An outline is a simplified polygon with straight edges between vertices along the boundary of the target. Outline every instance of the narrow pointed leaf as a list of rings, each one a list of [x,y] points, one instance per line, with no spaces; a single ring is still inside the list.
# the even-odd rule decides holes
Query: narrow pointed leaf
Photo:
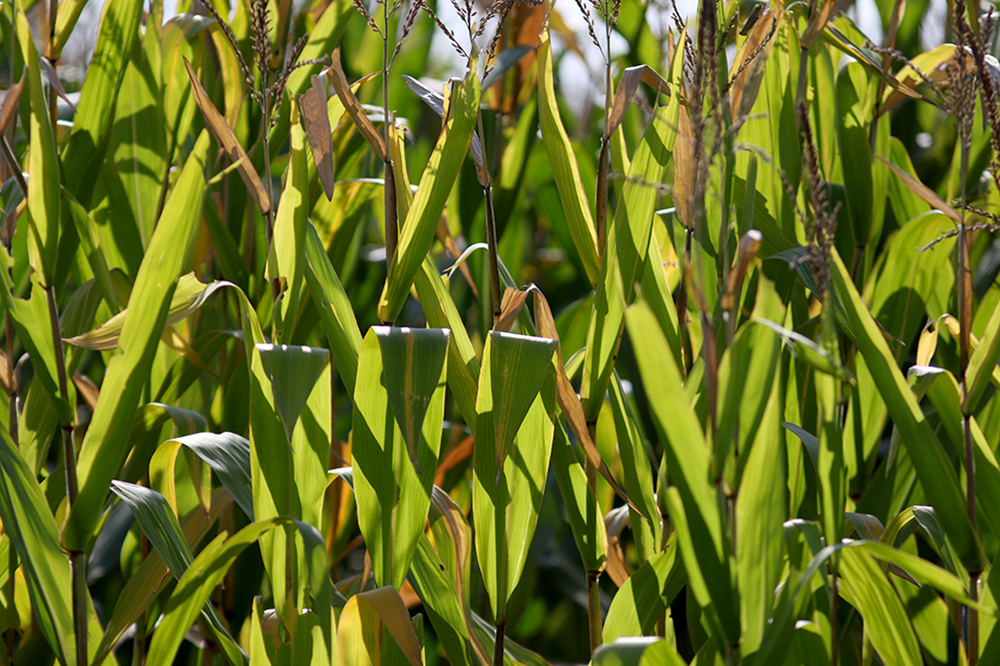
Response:
[[[263,184],[252,163],[224,117],[220,114],[202,86],[189,61],[184,57],[183,62],[191,82],[191,89],[195,100],[201,110],[207,124],[222,149],[233,163],[237,164],[237,170],[246,186],[248,192],[257,204],[262,214],[266,215],[271,209],[271,203]]]

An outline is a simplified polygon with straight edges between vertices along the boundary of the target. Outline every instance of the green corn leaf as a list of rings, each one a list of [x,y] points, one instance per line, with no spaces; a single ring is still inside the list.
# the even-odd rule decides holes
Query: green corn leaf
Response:
[[[838,570],[842,581],[841,592],[845,598],[861,615],[864,622],[866,636],[871,640],[875,649],[886,664],[916,664],[922,661],[920,647],[906,610],[896,592],[884,574],[871,557],[854,549],[847,549],[840,552]]]
[[[291,442],[293,432],[307,401],[324,370],[328,367],[329,350],[303,346],[291,345],[257,344],[257,350],[264,370],[270,382],[275,408],[280,417],[285,429],[287,441]]]
[[[266,273],[267,279],[280,281],[283,286],[282,292],[275,304],[273,337],[275,343],[290,341],[298,315],[305,264],[305,250],[307,230],[308,198],[305,134],[301,124],[298,120],[298,113],[294,113],[295,118],[291,131],[291,150],[289,156],[289,164],[274,223],[273,238]]]
[[[158,552],[153,551],[146,558],[124,586],[107,624],[104,636],[97,647],[92,665],[99,666],[110,653],[127,628],[135,623],[171,580],[169,569]],[[206,513],[200,506],[194,507],[181,522],[181,528],[188,548],[199,544],[223,511],[232,505],[232,496],[223,489],[218,489],[214,494],[210,512]]]
[[[32,275],[32,291],[28,300],[13,297],[14,288],[9,272],[13,265],[13,260],[5,248],[0,248],[0,284],[4,287],[0,291],[0,299],[13,324],[19,340],[32,358],[37,378],[44,387],[50,398],[62,423],[71,423],[73,419],[68,396],[61,396],[58,387],[55,354],[56,344],[61,344],[54,339],[45,291],[39,283],[37,274]]]
[[[1000,304],[998,304],[990,318],[985,331],[971,357],[966,372],[967,391],[962,408],[963,413],[968,414],[975,413],[977,407],[996,370],[997,363],[1000,358]]]
[[[280,526],[294,526],[301,537],[309,570],[302,575],[312,592],[311,606],[320,618],[320,632],[330,654],[335,648],[332,627],[332,615],[329,611],[332,600],[332,591],[326,566],[325,546],[322,538],[314,527],[286,518],[274,518],[255,522],[244,528],[230,538],[224,531],[201,550],[179,581],[164,610],[163,617],[150,643],[148,661],[151,666],[167,666],[173,662],[184,636],[208,600],[210,595],[226,574],[235,559],[246,547],[255,543],[265,534]]]
[[[685,662],[674,647],[663,638],[648,636],[620,638],[613,642],[601,645],[595,650],[590,664],[596,666],[683,666]]]
[[[428,614],[435,632],[443,647],[450,663],[460,666],[469,666],[476,663],[470,656],[469,636],[462,604],[453,582],[449,579],[443,562],[425,534],[421,536],[411,564],[410,576]]]
[[[630,508],[630,519],[637,552],[637,559],[641,563],[658,549],[660,542],[661,526],[654,496],[653,472],[648,452],[638,428],[636,419],[628,402],[620,378],[614,373],[609,389],[610,402],[621,461],[624,491],[646,518],[644,518]]]
[[[874,196],[872,180],[872,160],[869,147],[869,133],[870,120],[874,105],[866,96],[871,87],[863,69],[858,63],[849,63],[837,76],[837,133],[845,187],[850,194],[847,198],[847,208],[855,242],[859,246],[866,245],[870,237]]]
[[[167,564],[175,578],[180,579],[191,565],[193,557],[173,510],[162,495],[154,490],[131,484],[113,480],[111,488],[129,507],[138,524],[150,542]],[[202,614],[214,638],[220,645],[230,663],[248,664],[248,657],[230,636],[223,623],[212,606],[208,605],[202,609]]]
[[[105,144],[119,91],[134,45],[139,39],[143,8],[142,0],[128,0],[124,2],[109,3],[102,13],[93,60],[89,64],[74,118],[72,132],[62,155],[67,188],[85,207],[89,206],[95,179],[104,160]],[[61,10],[57,18],[62,19],[63,14]]]
[[[462,318],[449,292],[447,283],[441,278],[431,257],[425,257],[415,280],[415,287],[429,325],[434,327],[450,329],[448,382],[459,410],[471,430],[475,434],[477,386],[480,372],[480,364]]]
[[[573,452],[561,422],[556,425],[553,444],[552,465],[568,516],[577,550],[583,561],[584,569],[589,572],[603,571],[607,561],[607,534],[601,510],[587,483],[586,473]]]
[[[63,189],[63,194],[80,241],[81,247],[94,274],[95,280],[106,303],[113,313],[117,313],[121,310],[114,288],[110,272],[96,232],[95,225],[87,212],[67,191]]]
[[[490,369],[490,385],[484,387],[481,380],[477,409],[479,413],[477,420],[477,431],[482,433],[484,408],[489,405],[487,420],[492,428],[492,443],[495,453],[498,475],[506,459],[515,436],[545,381],[551,377],[551,360],[558,343],[554,340],[493,331],[490,335],[492,352],[489,357]],[[484,388],[490,392],[489,402],[484,402]]]
[[[216,281],[208,285],[201,283],[192,272],[179,278],[171,299],[164,326],[170,326],[181,321],[195,312],[219,289],[230,284]],[[99,327],[80,335],[65,339],[65,343],[86,349],[108,351],[118,348],[121,335],[129,312],[127,307]]]
[[[125,354],[112,359],[102,386],[101,396],[82,446],[78,466],[80,493],[68,516],[63,535],[64,545],[71,549],[82,549],[95,525],[112,480],[121,468],[127,452],[127,435],[167,317],[171,299],[183,265],[187,258],[199,225],[204,182],[203,171],[209,144],[208,133],[201,134],[164,209],[172,224],[159,226],[151,241],[129,300],[133,314],[123,325],[119,343]]]
[[[890,416],[899,430],[924,491],[940,517],[958,557],[969,570],[977,570],[981,567],[979,546],[966,513],[964,498],[959,486],[958,479],[939,440],[930,427],[906,381],[895,362],[881,331],[857,292],[846,268],[838,255],[833,253],[832,277],[834,288],[843,307],[854,342],[863,356],[878,389],[886,403]]]
[[[654,554],[635,571],[615,595],[605,620],[603,637],[605,641],[612,642],[622,637],[649,634],[655,632],[657,622],[666,612],[670,603],[683,588],[687,581],[682,558],[678,557],[676,537],[672,537],[665,551]]]
[[[400,367],[390,366],[380,345],[379,335],[373,329],[365,337],[359,362],[359,373],[354,395],[355,405],[352,422],[352,453],[359,524],[371,557],[376,580],[381,585],[401,586],[427,519],[434,476],[440,450],[444,403],[445,363],[437,363],[427,369],[434,374],[432,393],[424,417],[416,448],[416,465],[410,462],[406,443],[395,418],[385,374],[402,371]],[[413,345],[427,344],[437,358],[442,358],[440,344],[447,341],[440,331],[426,336],[414,336]]]
[[[329,464],[332,421],[331,414],[331,369],[327,350],[305,352],[299,348],[289,354],[268,352],[266,344],[258,342],[248,349],[250,372],[250,440],[254,514],[258,521],[275,517],[292,517],[317,528],[323,524],[323,508]],[[290,562],[296,571],[304,571],[306,554],[297,547],[294,555],[288,553],[289,540],[286,534],[268,532],[261,537],[261,548],[266,569],[271,579],[274,601],[279,615],[284,615],[289,597],[300,609],[307,590],[304,578],[291,576]],[[258,325],[244,322],[244,338],[248,342],[260,335]],[[297,377],[291,369],[299,365],[306,369],[307,377]],[[279,380],[277,386],[272,384],[271,375]],[[294,590],[286,589],[288,582],[295,586]],[[248,302],[242,306],[252,312]],[[304,380],[315,377],[310,383]]]
[[[710,482],[710,452],[705,444],[705,436],[695,414],[688,405],[680,375],[672,354],[650,308],[643,301],[626,311],[626,321],[631,339],[644,341],[635,347],[642,379],[669,463],[671,483],[678,487],[667,496],[671,507],[670,516],[675,520],[687,571],[700,604],[711,609],[711,615],[716,618],[725,639],[735,645],[741,633],[737,593],[732,584],[731,563],[725,555],[729,550],[727,534],[719,506],[717,491]]]
[[[161,69],[160,76],[163,89],[163,110],[168,130],[168,162],[172,157],[172,153],[185,139],[191,128],[195,113],[196,105],[191,89],[191,85],[185,64],[186,59],[197,73],[201,68],[204,46],[203,32],[215,22],[211,17],[188,14],[178,14],[166,22],[160,31]]]
[[[764,405],[758,420],[752,424],[740,419],[740,429],[746,428],[755,434],[748,454],[740,447],[740,459],[745,461],[736,502],[736,521],[737,541],[740,545],[736,556],[737,580],[740,596],[741,614],[744,630],[741,650],[743,654],[751,654],[759,648],[772,612],[774,591],[781,579],[783,524],[786,517],[787,500],[779,489],[783,488],[787,477],[787,464],[780,429],[781,390],[784,385],[779,373],[772,373],[773,386],[767,399],[758,398]],[[736,374],[729,381],[740,383]],[[755,351],[755,356],[767,352]],[[754,396],[749,389],[746,396]]]
[[[125,192],[132,209],[143,246],[147,243],[154,229],[162,182],[167,170],[167,127],[163,109],[159,62],[151,51],[160,49],[153,29],[147,27],[146,35],[135,43],[130,54],[130,60],[121,83],[111,130],[114,151],[113,158]]]
[[[992,447],[987,444],[987,440],[975,417],[970,417],[969,425],[973,446],[973,466],[976,481],[975,485],[979,515],[989,523],[993,529],[1000,529],[1000,469]],[[964,459],[965,440],[963,430],[963,417],[961,409],[961,390],[956,378],[948,371],[935,374],[927,390],[927,394],[938,413],[951,442],[955,456]]]
[[[333,267],[314,226],[310,223],[307,228],[306,245],[307,269],[304,274],[329,342],[335,366],[348,392],[353,394],[362,339],[350,300]]]
[[[158,451],[173,449],[168,457],[171,461],[175,460],[177,452],[182,446],[191,450],[217,474],[220,481],[246,515],[253,521],[253,505],[249,441],[235,433],[227,432],[219,434],[207,432],[198,433],[174,438],[163,443]],[[165,476],[173,477],[172,463]],[[154,472],[151,468],[149,476],[154,477]]]
[[[0,468],[4,477],[0,487],[0,517],[16,548],[29,583],[31,602],[41,632],[62,664],[70,664],[74,658],[76,646],[71,598],[72,584],[69,560],[60,548],[57,526],[41,488],[4,428],[0,428]]]
[[[49,118],[48,104],[42,84],[40,59],[31,36],[31,30],[23,10],[19,5],[15,18],[23,58],[27,66],[28,88],[30,105],[29,140],[32,147],[28,157],[27,171],[30,176],[27,195],[29,261],[44,287],[55,287],[58,283],[56,279],[56,263],[58,258],[60,234],[60,179],[59,162],[54,131]]]
[[[676,135],[677,103],[673,99],[670,106],[656,111],[633,157],[622,193],[622,202],[617,208],[608,232],[608,242],[604,257],[588,336],[583,378],[580,391],[586,417],[590,421],[596,418],[604,399],[622,333],[625,308],[631,300],[634,286],[646,261],[652,230],[652,222],[658,190],[649,184],[663,182]]]
[[[491,332],[486,344],[477,400],[477,440],[473,456],[473,508],[477,557],[496,623],[505,621],[507,601],[521,575],[541,505],[553,439],[556,383],[551,361],[556,344],[554,340]],[[523,412],[501,402],[510,387],[496,386],[503,378],[513,382],[513,377],[539,370],[513,367],[513,362],[538,364],[545,372],[540,390],[533,391],[529,410],[515,422],[512,417]],[[517,439],[498,474],[498,437],[513,426]],[[516,347],[532,349],[525,355],[515,353]],[[498,427],[497,421],[506,419],[513,423]],[[495,381],[493,373],[501,376]],[[516,398],[522,402],[524,394]]]
[[[390,585],[351,596],[341,613],[337,628],[338,642],[341,649],[341,658],[345,664],[370,664],[374,666],[384,663],[383,659],[390,651],[381,639],[383,627],[395,641],[411,666],[422,666],[420,645],[398,590]]]
[[[540,37],[538,61],[539,118],[543,141],[552,169],[553,177],[557,186],[571,236],[591,284],[596,285],[599,278],[601,261],[597,251],[597,237],[589,203],[583,189],[578,166],[569,138],[560,119],[554,84],[551,48],[548,31],[543,31]]]
[[[469,147],[477,116],[480,96],[479,84],[473,68],[463,81],[452,83],[445,116],[446,121],[429,162],[423,172],[417,193],[403,223],[396,254],[392,262],[378,307],[380,319],[385,322],[392,322],[399,312],[433,240],[441,214]]]
[[[447,329],[421,329],[380,327],[373,328],[380,346],[384,368],[390,369],[383,372],[384,385],[411,462],[416,465],[425,416],[434,397],[443,389],[450,333]]]

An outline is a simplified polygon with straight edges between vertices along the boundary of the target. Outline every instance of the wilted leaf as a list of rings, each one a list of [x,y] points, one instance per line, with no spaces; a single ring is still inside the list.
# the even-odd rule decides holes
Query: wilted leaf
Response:
[[[306,134],[320,180],[328,200],[332,200],[335,180],[335,169],[333,161],[333,152],[332,137],[328,112],[325,85],[320,77],[314,75],[311,79],[312,84],[305,94],[299,96],[299,108]]]

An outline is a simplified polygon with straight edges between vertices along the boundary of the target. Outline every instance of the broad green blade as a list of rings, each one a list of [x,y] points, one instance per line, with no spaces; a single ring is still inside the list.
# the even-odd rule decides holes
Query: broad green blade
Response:
[[[615,372],[609,387],[610,403],[618,445],[624,489],[630,499],[641,511],[645,518],[630,508],[630,519],[637,552],[636,557],[640,564],[659,549],[662,525],[654,497],[653,473],[646,447],[638,427],[636,418],[627,400],[621,380]]]
[[[147,28],[146,36],[134,45],[130,55],[130,61],[123,77],[111,129],[114,161],[125,192],[134,214],[137,230],[143,245],[147,243],[154,230],[161,186],[167,167],[167,128],[163,110],[159,60],[154,67],[154,54],[150,53],[151,49],[160,50],[153,29]]]
[[[840,552],[838,569],[842,582],[841,592],[845,598],[862,616],[865,632],[885,664],[917,664],[922,662],[921,650],[907,612],[894,588],[876,563],[867,555],[855,549],[847,549]]]
[[[62,664],[71,664],[76,652],[71,597],[72,584],[69,560],[59,546],[58,529],[41,488],[4,428],[0,428],[0,467],[3,477],[0,487],[0,517],[17,550],[28,582],[32,605],[40,630]]]
[[[899,369],[878,326],[855,288],[848,270],[834,251],[832,265],[832,278],[834,289],[842,305],[854,341],[870,370],[875,383],[885,402],[893,422],[897,426],[927,498],[936,510],[959,558],[969,570],[979,570],[981,559],[979,541],[974,533],[965,509],[965,500],[949,458],[929,424],[906,381]]]
[[[477,557],[496,623],[505,621],[507,601],[521,575],[541,506],[554,431],[555,390],[556,386],[551,357],[555,341],[511,335],[505,342],[502,334],[494,332],[487,338],[480,378],[477,405],[477,439],[473,457],[473,508]],[[543,383],[527,413],[518,424],[517,441],[498,472],[495,418],[504,418],[504,406],[496,402],[503,394],[494,391],[493,368],[505,369],[503,361],[495,365],[491,356],[496,353],[495,343],[499,340],[501,346],[520,343],[512,338],[521,338],[527,346],[549,343],[549,356],[544,360],[545,374]]]
[[[332,591],[326,566],[325,546],[319,533],[311,526],[285,518],[273,518],[252,523],[230,538],[223,532],[203,548],[179,581],[164,610],[163,616],[150,644],[148,662],[151,666],[167,666],[173,662],[184,636],[197,617],[201,609],[209,600],[209,596],[226,575],[236,558],[246,547],[255,543],[266,533],[279,526],[295,526],[307,555],[305,559],[309,569],[301,574],[313,595],[307,607],[319,609],[328,608],[332,600]],[[335,649],[329,615],[320,613],[318,617],[327,619],[321,630],[329,652]]]
[[[475,663],[469,659],[469,636],[462,604],[453,581],[449,579],[445,566],[426,535],[421,535],[411,566],[409,578],[421,599],[430,619],[435,632],[445,651],[450,663],[459,666],[470,666]]]
[[[118,313],[121,308],[119,304],[112,280],[94,223],[85,209],[67,191],[62,190],[81,245],[81,248],[86,257],[102,296],[113,313]]]
[[[656,111],[633,157],[622,193],[622,199],[609,226],[607,247],[604,257],[588,336],[583,378],[580,391],[587,421],[594,420],[603,404],[622,334],[624,313],[646,261],[652,230],[652,222],[658,190],[650,185],[663,182],[676,135],[677,102],[672,101],[670,106]]]
[[[32,276],[32,290],[29,300],[13,297],[14,287],[9,271],[13,268],[13,260],[5,248],[0,248],[0,299],[14,326],[19,341],[27,351],[33,362],[37,378],[44,387],[54,405],[61,422],[71,424],[73,411],[67,396],[61,396],[58,386],[55,353],[56,344],[61,344],[54,339],[46,295],[38,280],[37,274]]]
[[[635,346],[641,377],[669,464],[670,481],[677,487],[670,490],[671,517],[676,526],[692,587],[701,605],[709,609],[728,642],[735,644],[741,635],[738,594],[734,588],[731,568],[734,564],[727,555],[731,548],[720,508],[718,490],[712,485],[710,471],[711,460],[705,437],[695,412],[690,407],[676,363],[650,308],[643,301],[627,310],[626,322],[631,340],[643,342]]]
[[[1000,358],[1000,304],[998,304],[990,318],[984,334],[975,350],[972,354],[966,372],[967,393],[963,405],[963,412],[967,414],[974,414],[980,400],[996,370],[997,363]]]
[[[669,546],[665,551],[654,554],[632,574],[615,596],[607,614],[604,627],[604,640],[612,642],[621,637],[652,634],[655,630],[657,622],[663,615],[676,595],[682,590],[687,581],[682,558],[678,557],[676,539],[672,538]]]
[[[155,600],[159,593],[171,580],[168,568],[159,554],[154,551],[149,554],[134,574],[129,578],[120,595],[106,626],[105,635],[97,647],[92,664],[98,666],[110,653],[127,628],[134,624]],[[232,497],[221,488],[215,494],[210,512],[206,513],[200,506],[196,506],[181,522],[182,533],[189,548],[200,543],[223,511],[232,505]]]
[[[112,482],[111,489],[120,499],[126,503],[150,543],[164,560],[175,578],[179,579],[190,565],[194,557],[184,537],[174,511],[162,494],[152,489],[116,480]]]
[[[56,266],[59,251],[60,229],[60,167],[54,131],[49,118],[48,104],[42,84],[40,59],[31,36],[31,28],[20,4],[15,19],[23,59],[27,65],[28,88],[30,105],[29,137],[30,151],[27,163],[27,171],[29,175],[27,199],[28,245],[29,262],[45,287],[57,287]]]
[[[173,510],[161,493],[144,487],[118,481],[112,481],[112,491],[128,505],[143,533],[167,564],[176,579],[180,579],[191,565],[193,557]],[[208,604],[201,611],[209,630],[231,663],[247,663],[247,656],[231,637],[212,605]]]
[[[429,161],[423,172],[416,195],[403,223],[396,254],[389,271],[379,304],[379,318],[384,322],[392,322],[399,313],[432,242],[443,210],[469,148],[478,112],[480,93],[479,83],[473,67],[463,82],[453,82],[447,102],[446,122]]]
[[[276,347],[275,353],[261,353],[262,342],[250,345],[261,336],[257,322],[244,322],[244,337],[248,344],[250,395],[250,435],[254,514],[258,521],[275,517],[293,517],[318,529],[323,523],[323,509],[329,465],[332,422],[331,410],[332,374],[326,351],[296,349],[287,360]],[[285,613],[289,598],[301,609],[307,589],[304,579],[294,577],[288,569],[290,564],[301,573],[306,566],[305,555],[296,545],[294,556],[288,553],[289,540],[286,534],[269,532],[261,538],[261,548],[265,566],[271,581],[274,602],[280,616]],[[316,379],[308,381],[295,375],[293,368],[300,365]],[[279,386],[273,386],[267,370],[272,369]],[[244,317],[254,311],[244,301]],[[317,357],[322,357],[323,363],[316,376]],[[290,582],[295,590],[286,589]],[[303,404],[301,397],[303,393],[307,396]]]
[[[569,443],[565,430],[560,422],[556,424],[553,446],[552,465],[568,516],[571,529],[578,553],[583,561],[584,569],[588,572],[604,571],[607,560],[607,533],[604,520],[596,498],[589,488],[585,471],[576,458]]]
[[[536,396],[552,372],[551,360],[558,344],[556,340],[490,331],[491,352],[489,356],[491,405],[490,415],[498,476],[508,455],[511,444]],[[483,405],[483,384],[481,380],[478,407]],[[482,410],[477,421],[477,432],[482,433]]]
[[[308,223],[306,242],[307,267],[305,275],[311,294],[327,336],[335,366],[348,392],[353,394],[362,339],[350,300],[333,267],[314,226]]]
[[[410,460],[417,468],[418,473],[423,473],[416,462],[423,424],[428,408],[436,393],[444,388],[450,332],[446,329],[425,329],[372,327],[378,339],[383,361],[383,378],[386,391],[396,419],[396,423],[402,433]]]
[[[444,413],[445,363],[438,364],[433,393],[426,409],[416,448],[416,465],[410,462],[405,442],[396,420],[384,377],[390,373],[404,373],[406,367],[389,367],[383,354],[378,334],[372,329],[365,337],[359,359],[359,371],[355,389],[352,425],[352,455],[359,524],[371,557],[374,574],[378,585],[401,586],[427,520],[434,476],[437,469]]]
[[[98,519],[112,479],[117,475],[126,457],[129,430],[143,387],[149,376],[154,354],[167,317],[172,295],[200,224],[200,213],[204,188],[203,170],[210,141],[206,131],[199,137],[163,211],[172,224],[158,226],[142,264],[129,300],[133,315],[124,322],[119,343],[125,354],[112,360],[103,383],[99,401],[82,446],[78,466],[80,493],[68,516],[63,535],[64,545],[71,550],[84,548]]]
[[[384,586],[376,589],[360,593],[351,597],[342,611],[338,625],[338,639],[342,651],[341,658],[345,664],[361,664],[370,663],[375,666],[383,663],[383,655],[387,650],[381,641],[383,627],[396,643],[411,666],[422,666],[421,648],[405,607],[397,589],[391,586]]]
[[[580,257],[589,280],[594,286],[598,283],[601,261],[598,255],[596,233],[589,202],[583,189],[576,158],[560,117],[553,80],[553,67],[550,41],[548,30],[541,33],[538,55],[539,119],[543,141],[574,245]]]
[[[850,194],[847,198],[847,209],[855,244],[860,247],[867,244],[871,233],[873,201],[874,197],[872,179],[872,159],[869,147],[870,121],[874,105],[872,100],[868,100],[867,92],[870,87],[864,69],[858,63],[850,63],[839,72],[837,79],[837,135],[845,187]]]
[[[619,638],[613,642],[603,644],[596,649],[590,662],[592,666],[684,666],[685,662],[674,647],[663,638],[651,636]]]
[[[173,440],[194,451],[218,476],[220,481],[247,516],[252,522],[253,518],[252,488],[249,441],[239,435],[229,432],[218,434],[205,432],[179,437]]]
[[[284,425],[288,442],[292,441],[292,433],[306,403],[321,374],[327,366],[329,359],[329,350],[303,346],[290,345],[258,344],[257,348],[264,371],[270,381],[275,407]]]
[[[144,3],[140,0],[126,0],[107,4],[102,14],[94,56],[88,67],[73,122],[73,128],[62,156],[67,188],[85,207],[89,206],[94,183],[104,158],[104,139],[108,133],[120,87],[135,43],[139,40]],[[62,19],[64,13],[60,11],[57,18]]]
[[[472,431],[475,435],[477,385],[480,371],[480,363],[477,357],[464,322],[449,292],[447,283],[441,278],[431,257],[426,257],[415,279],[415,287],[429,325],[439,328],[450,329],[448,382],[459,410]]]
[[[755,435],[748,453],[741,447],[739,451],[740,462],[745,460],[736,503],[736,525],[738,549],[736,554],[737,580],[740,596],[743,633],[742,654],[753,654],[759,647],[772,612],[774,591],[780,580],[783,561],[783,523],[786,518],[787,499],[782,491],[787,478],[786,459],[780,423],[781,391],[785,385],[780,375],[772,370],[770,374],[774,387],[758,399],[762,410],[756,423],[750,424],[740,419],[740,431],[745,428]],[[752,402],[756,394],[748,390],[746,404]],[[729,381],[742,384],[739,375],[733,374]],[[766,352],[757,346],[754,355],[767,356]]]
[[[306,159],[305,134],[295,110],[291,132],[291,148],[288,167],[274,222],[273,237],[266,272],[267,279],[279,281],[283,287],[275,305],[273,334],[275,343],[290,342],[298,314],[305,266],[305,254],[309,204]]]

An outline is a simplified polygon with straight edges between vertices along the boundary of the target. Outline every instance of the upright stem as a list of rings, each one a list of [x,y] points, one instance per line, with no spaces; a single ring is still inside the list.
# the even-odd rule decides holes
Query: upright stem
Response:
[[[493,326],[496,327],[499,323],[501,313],[502,293],[499,272],[498,243],[493,200],[491,179],[487,167],[487,155],[485,143],[482,148],[483,172],[482,179],[486,181],[481,183],[484,189],[487,244],[489,257],[493,317],[494,315]],[[485,137],[481,112],[477,116],[479,137]]]
[[[505,620],[502,620],[496,624],[495,645],[493,661],[493,666],[503,666],[504,660],[504,646],[505,624]]]
[[[392,265],[398,242],[398,224],[395,197],[395,182],[394,169],[389,148],[390,137],[389,126],[390,121],[388,99],[389,51],[388,34],[390,8],[388,3],[383,6],[383,58],[382,87],[384,126],[384,139],[385,149],[384,162],[385,166],[384,203],[387,272]]]
[[[588,613],[591,656],[596,650],[603,642],[603,633],[599,586],[598,583],[599,571],[587,571],[587,578],[588,604]]]
[[[600,571],[587,571],[588,613],[588,621],[591,655],[603,642],[603,623],[598,582]],[[588,459],[585,465],[586,477],[590,492],[596,496],[596,483],[597,469]],[[591,441],[596,443],[596,420],[588,422],[588,429]]]
[[[77,666],[86,666],[88,662],[87,641],[87,631],[88,617],[86,577],[86,553],[82,551],[71,551],[70,555],[72,579],[72,595],[73,617],[76,645]],[[54,286],[45,287],[55,351],[56,368],[61,399],[68,400],[68,383]],[[67,511],[73,507],[78,496],[78,483],[76,463],[76,454],[73,441],[74,426],[72,422],[61,424],[67,492]]]

